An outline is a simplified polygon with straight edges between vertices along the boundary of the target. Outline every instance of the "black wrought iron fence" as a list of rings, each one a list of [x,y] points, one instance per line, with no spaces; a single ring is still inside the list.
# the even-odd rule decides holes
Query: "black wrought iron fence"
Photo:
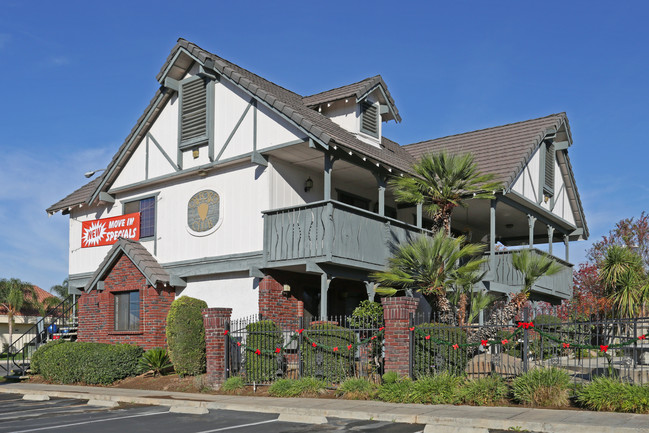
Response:
[[[589,381],[598,376],[613,376],[625,381],[642,384],[649,384],[649,317],[626,318],[617,316],[613,311],[569,317],[558,308],[527,308],[510,323],[503,325],[477,325],[454,326],[438,323],[438,318],[430,314],[413,314],[410,320],[410,374],[412,378],[444,372],[475,378],[496,375],[509,379],[537,367],[558,367],[566,370],[576,383]]]
[[[256,316],[235,320],[226,325],[229,344],[226,345],[226,376],[241,375],[248,384],[268,384],[280,378],[316,377],[325,381],[329,384],[339,383],[349,377],[364,377],[378,382],[383,371],[383,324],[363,319],[351,317],[330,317],[325,320],[298,317],[293,320],[277,322]]]

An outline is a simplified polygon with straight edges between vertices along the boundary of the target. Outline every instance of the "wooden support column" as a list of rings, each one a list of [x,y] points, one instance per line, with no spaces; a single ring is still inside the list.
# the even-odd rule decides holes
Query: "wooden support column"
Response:
[[[326,153],[324,155],[324,200],[331,200],[331,181],[333,164],[338,159]]]
[[[423,203],[418,203],[416,207],[416,225],[418,228],[422,228],[423,224]]]
[[[378,214],[381,216],[385,216],[385,198],[386,182],[386,178],[378,174],[374,174],[377,181],[378,187]]]
[[[549,225],[547,226],[548,232],[548,254],[552,255],[553,253],[553,235],[555,228]]]
[[[321,273],[321,282],[320,313],[320,320],[327,320],[328,310],[328,293],[329,287],[331,280],[329,275],[325,273]]]
[[[533,215],[528,215],[529,236],[529,247],[533,249],[534,243],[534,228],[536,220],[536,217],[532,216]]]
[[[490,272],[494,272],[496,266],[495,262],[496,234],[496,212],[497,200],[493,198],[490,202],[490,221],[489,244],[489,251],[490,255],[489,260],[489,266]]]
[[[564,243],[565,247],[565,261],[568,262],[569,262],[569,235],[567,234],[565,234],[563,238]]]

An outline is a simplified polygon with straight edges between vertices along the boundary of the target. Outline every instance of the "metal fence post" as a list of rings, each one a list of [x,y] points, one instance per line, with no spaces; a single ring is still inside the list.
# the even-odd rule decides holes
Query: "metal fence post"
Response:
[[[225,324],[224,347],[225,367],[224,376],[226,380],[229,378],[230,364],[230,340],[229,342],[230,323],[228,320]]]
[[[298,346],[297,350],[298,354],[298,368],[299,378],[303,378],[303,368],[302,349],[303,339],[302,334],[300,331],[298,338]],[[299,325],[298,329],[304,329],[304,319],[301,315],[299,318]]]
[[[634,338],[633,349],[633,367],[636,368],[637,366],[638,356],[637,343],[638,339],[637,326],[637,320],[633,320],[633,334]]]
[[[528,362],[529,340],[529,330],[527,326],[523,326],[523,352],[522,356],[523,364],[523,372],[527,373],[528,369]],[[524,306],[523,313],[523,320],[526,324],[529,323],[529,308]]]
[[[411,311],[409,314],[409,378],[414,379],[414,370],[413,366],[414,360],[414,331],[412,330],[414,326],[414,315]]]

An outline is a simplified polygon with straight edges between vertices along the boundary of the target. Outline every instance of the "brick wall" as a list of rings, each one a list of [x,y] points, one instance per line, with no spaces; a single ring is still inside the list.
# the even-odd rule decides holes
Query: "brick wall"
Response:
[[[259,288],[259,311],[263,319],[271,320],[280,325],[293,325],[298,317],[302,317],[304,306],[302,301],[290,294],[288,296],[283,293],[283,285],[270,276],[266,276],[260,281]]]
[[[147,349],[166,346],[166,335],[165,330],[167,313],[171,304],[175,298],[175,288],[154,288],[147,283],[146,279],[127,256],[123,253],[104,280],[104,291],[99,292],[95,289],[80,296],[78,311],[79,320],[78,341],[84,341],[110,343],[126,343],[135,344]],[[114,331],[114,294],[136,290],[140,292],[140,329],[136,331]]]
[[[401,297],[389,297],[380,299],[384,310],[385,333],[384,335],[385,341],[384,345],[385,357],[385,371],[395,371],[401,376],[407,376],[409,373],[409,365],[410,361],[409,352],[409,340],[410,336],[409,325],[409,316],[416,311],[419,302],[419,298]]]
[[[206,360],[207,364],[206,373],[206,379],[208,384],[213,386],[220,384],[224,381],[226,372],[225,353],[225,347],[226,341],[229,337],[224,334],[226,323],[230,321],[232,310],[231,308],[208,308],[203,310],[203,321],[205,329],[206,351]]]

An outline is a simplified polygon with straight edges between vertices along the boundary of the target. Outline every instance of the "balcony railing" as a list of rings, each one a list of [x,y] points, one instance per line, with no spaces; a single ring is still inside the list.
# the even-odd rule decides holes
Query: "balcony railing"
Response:
[[[517,250],[510,251],[500,251],[495,253],[495,259],[493,267],[490,262],[488,253],[484,256],[488,259],[483,265],[482,271],[488,271],[484,280],[515,288],[523,288],[523,277],[521,273],[515,269],[512,263],[512,256]],[[554,296],[566,299],[572,297],[572,269],[573,265],[557,257],[551,256],[562,268],[558,273],[550,276],[544,276],[539,279],[532,288],[532,292]],[[545,254],[543,251],[533,248],[531,250],[533,254]]]
[[[383,216],[335,201],[321,201],[312,203],[268,211],[264,212],[264,248],[266,264],[272,265],[282,261],[287,264],[302,262],[306,260],[335,263],[375,270],[383,269],[395,246],[414,237],[419,233],[427,231],[394,219]]]

